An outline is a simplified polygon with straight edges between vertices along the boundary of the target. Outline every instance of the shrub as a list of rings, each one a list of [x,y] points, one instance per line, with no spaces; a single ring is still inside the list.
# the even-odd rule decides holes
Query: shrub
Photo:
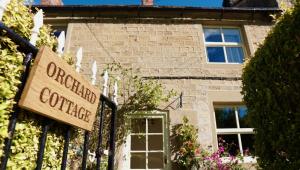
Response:
[[[18,89],[18,85],[21,83],[19,79],[23,69],[22,63],[25,55],[17,50],[17,45],[7,37],[6,37],[4,32],[0,31],[0,36],[0,149],[0,158],[3,154],[4,139],[9,136],[7,129],[10,115],[11,115],[13,105],[15,104],[14,97]],[[33,113],[18,113],[18,119],[15,132],[12,143],[11,150],[11,154],[7,165],[7,169],[34,169],[36,165],[35,164],[38,148],[39,138],[41,131],[41,125]],[[30,36],[33,25],[33,14],[29,8],[25,6],[23,0],[11,0],[7,7],[2,20],[4,24],[16,32],[22,37],[28,40]],[[63,142],[63,138],[60,134],[59,128],[51,128],[50,132],[48,133],[44,156],[43,169],[59,169],[61,161]],[[40,28],[39,38],[37,42],[37,47],[44,45],[46,45],[54,49],[56,45],[56,40],[54,36],[50,34],[51,30],[49,26],[45,25]]]
[[[287,11],[279,19],[263,43],[256,52],[254,57],[246,64],[242,77],[243,86],[242,91],[244,96],[244,100],[248,108],[251,123],[255,129],[256,136],[255,147],[256,153],[259,157],[258,162],[263,169],[299,169],[300,165],[300,149],[299,145],[300,141],[300,107],[299,103],[300,99],[300,5],[298,1],[293,9]]]

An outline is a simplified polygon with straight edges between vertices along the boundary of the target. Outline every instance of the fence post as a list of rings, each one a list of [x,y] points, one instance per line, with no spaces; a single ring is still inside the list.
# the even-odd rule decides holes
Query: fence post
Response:
[[[83,53],[82,55],[83,51],[82,53],[82,47],[80,47],[77,52],[76,54],[76,58],[77,60],[75,65],[76,71],[76,72],[80,72],[82,57]]]
[[[101,159],[101,155],[105,152],[104,151],[101,145],[102,145],[102,141],[103,135],[102,133],[103,129],[103,119],[104,115],[105,103],[104,99],[102,99],[101,102],[100,118],[99,127],[98,136],[98,140],[96,152],[97,162],[96,166],[96,170],[100,170]],[[104,79],[103,88],[103,95],[106,96],[107,96],[108,91],[107,86],[108,88],[108,74],[107,70],[105,70],[103,78]],[[114,90],[117,91],[117,87],[115,83],[115,85]],[[116,98],[116,93],[114,93],[114,94]]]
[[[63,30],[58,37],[57,39],[58,43],[57,49],[56,52],[58,53],[59,57],[61,57],[63,53],[65,41],[65,33]]]
[[[108,168],[106,169],[110,170],[114,170],[114,164],[115,148],[115,137],[116,121],[116,117],[117,107],[116,105],[112,105],[112,109],[110,126],[111,130],[110,129],[109,147],[109,151]]]
[[[30,39],[30,43],[35,46],[36,44],[37,38],[38,40],[39,29],[42,27],[43,23],[43,12],[44,11],[40,10],[35,14],[34,19],[34,27],[33,27],[31,32],[32,32]]]
[[[47,134],[50,128],[50,127],[53,123],[53,121],[48,119],[49,118],[43,117],[42,120],[43,121],[42,128],[42,135],[40,136],[39,143],[39,150],[37,155],[37,159],[36,163],[37,165],[35,170],[40,170],[42,169],[43,157],[46,144],[47,138]]]
[[[71,130],[71,126],[67,125],[66,124],[66,128],[64,138],[64,145],[62,161],[61,166],[61,170],[65,170],[66,168],[67,163],[68,149],[70,140]],[[82,57],[82,49],[81,46],[77,52],[76,57],[77,59],[75,67],[76,68],[76,72],[78,72],[79,74],[80,70],[81,63]],[[64,46],[64,43],[63,44]]]
[[[0,0],[0,21],[1,21],[5,11],[6,10],[6,6],[9,4],[10,0]]]
[[[90,134],[88,131],[85,131],[84,147],[83,151],[82,166],[82,170],[85,170],[86,168],[87,156],[89,147],[88,146]],[[97,66],[96,61],[94,61],[92,67],[92,77],[91,75],[92,82],[91,80],[92,85],[95,85],[96,79],[97,70]]]
[[[71,126],[69,125],[65,125],[66,129],[65,128],[64,139],[64,144],[62,160],[61,165],[61,170],[65,170],[67,165],[67,159],[69,146],[71,131]],[[66,32],[62,31],[59,36],[58,39],[58,43],[57,52],[61,58],[62,53],[63,54],[65,42],[65,33]]]
[[[91,80],[92,85],[95,85],[96,81],[97,67],[96,61],[94,61],[92,67],[92,78],[91,76],[92,82]]]
[[[118,104],[117,100],[118,86],[117,81],[115,81],[114,87],[113,100],[114,101],[117,106]]]
[[[67,161],[68,148],[69,146],[71,131],[71,127],[70,125],[66,125],[66,128],[64,136],[64,145],[63,154],[61,166],[61,170],[65,170],[66,169]]]
[[[96,156],[97,160],[95,161],[97,161],[96,166],[96,170],[100,170],[101,156],[103,153],[103,149],[101,145],[102,145],[102,138],[103,122],[103,114],[105,106],[105,101],[103,100],[101,100],[101,104],[100,117],[99,127],[98,136],[98,141],[96,151]]]
[[[104,79],[103,90],[103,95],[106,96],[108,95],[108,89],[107,91],[108,83],[108,77],[109,79],[107,70],[105,70],[103,78]]]

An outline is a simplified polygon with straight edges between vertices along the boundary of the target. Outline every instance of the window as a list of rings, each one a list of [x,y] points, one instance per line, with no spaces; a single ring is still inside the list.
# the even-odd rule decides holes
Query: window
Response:
[[[217,130],[218,146],[224,146],[227,150],[230,155],[235,156],[241,153],[242,156],[250,156],[254,151],[253,145],[254,141],[253,128],[250,128],[249,124],[247,120],[247,108],[244,106],[215,106],[215,114]]]
[[[209,63],[243,63],[244,57],[243,41],[241,35],[240,30],[237,28],[222,28],[224,27],[219,28],[207,27],[208,28],[204,28],[204,36],[206,52],[207,58]]]
[[[165,131],[166,126],[165,123],[165,116],[155,116],[147,117],[141,116],[143,117],[132,117],[130,120],[131,131],[130,136],[130,169],[167,169],[167,156],[166,158],[167,152],[167,145]]]

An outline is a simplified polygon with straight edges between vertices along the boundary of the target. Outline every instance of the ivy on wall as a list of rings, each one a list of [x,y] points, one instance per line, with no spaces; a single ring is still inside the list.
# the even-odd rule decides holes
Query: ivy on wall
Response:
[[[109,63],[104,70],[108,71],[109,75],[109,80],[108,85],[109,93],[108,95],[111,99],[113,95],[113,86],[116,81],[118,85],[118,102],[117,119],[116,138],[118,146],[123,143],[125,138],[130,130],[126,122],[128,113],[129,114],[143,113],[146,114],[152,111],[158,109],[160,104],[167,102],[177,94],[173,89],[169,90],[165,89],[163,85],[156,80],[146,80],[141,77],[138,69],[126,68],[119,63]],[[98,134],[97,129],[92,132],[90,146],[93,151],[96,147],[95,142],[98,138]],[[109,124],[110,118],[110,114],[105,114],[105,124]],[[107,126],[108,127],[104,127],[104,136],[109,133],[111,127]],[[99,123],[97,122],[94,124],[98,125]],[[106,141],[107,139],[103,140]],[[96,119],[99,120],[99,118]]]
[[[13,42],[0,31],[0,110],[0,157],[3,153],[4,139],[9,136],[7,129],[10,115],[12,111],[12,107],[16,103],[13,99],[18,89],[18,85],[21,83],[19,79],[23,69],[22,63],[25,55],[17,50],[17,45]],[[34,169],[36,165],[35,163],[38,150],[39,138],[41,131],[41,122],[33,113],[18,113],[18,119],[11,149],[12,152],[7,165],[7,169]],[[7,7],[2,20],[5,25],[12,29],[22,37],[28,40],[31,34],[31,30],[33,26],[33,17],[34,15],[29,8],[25,6],[23,0],[11,0]],[[48,134],[44,157],[43,169],[59,169],[60,167],[63,143],[63,139],[58,129],[53,128]],[[41,27],[38,41],[36,46],[39,47],[43,45],[49,46],[50,48],[55,49],[57,43],[55,38],[51,33],[50,35],[51,30],[49,26],[45,25]]]
[[[288,10],[278,19],[276,24],[268,35],[263,43],[256,52],[254,57],[250,59],[246,65],[242,77],[243,84],[242,91],[249,113],[251,123],[255,129],[255,147],[256,155],[259,157],[258,162],[263,169],[299,169],[300,165],[299,159],[300,155],[299,145],[300,141],[300,107],[299,103],[300,99],[300,13],[300,5],[299,0],[295,4],[294,8]]]

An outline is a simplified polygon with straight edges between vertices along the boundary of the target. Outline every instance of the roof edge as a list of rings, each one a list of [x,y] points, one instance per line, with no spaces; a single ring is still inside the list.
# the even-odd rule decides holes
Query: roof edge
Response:
[[[280,8],[274,7],[264,7],[266,8],[258,7],[242,7],[244,8],[236,7],[202,7],[182,6],[157,6],[155,5],[151,6],[131,5],[32,5],[33,8],[37,7],[38,8],[49,8],[68,9],[72,8],[75,9],[80,9],[89,8],[93,9],[94,8],[111,8],[130,9],[160,9],[164,10],[171,9],[183,9],[202,10],[226,10],[245,11],[253,10],[260,11],[281,11]]]
[[[201,19],[217,19],[250,20],[259,20],[270,21],[273,19],[269,15],[275,13],[280,14],[281,10],[278,8],[248,8],[226,7],[219,7],[215,8],[207,7],[188,7],[166,6],[151,6],[129,5],[68,5],[60,6],[36,5],[31,7],[35,11],[36,7],[44,10],[46,17],[50,18],[69,17],[70,19],[74,19],[80,17],[87,17],[102,18],[106,17],[117,18],[178,18]]]

